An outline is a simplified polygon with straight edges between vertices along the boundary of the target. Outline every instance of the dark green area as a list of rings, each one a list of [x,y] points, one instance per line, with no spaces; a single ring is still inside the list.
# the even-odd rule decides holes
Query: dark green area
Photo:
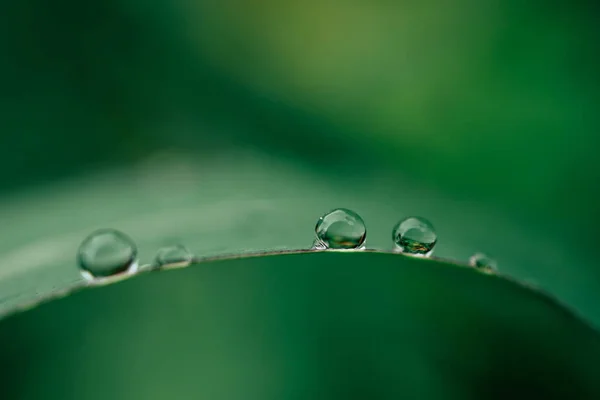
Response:
[[[508,397],[556,399],[596,399],[600,394],[597,372],[600,364],[600,336],[549,298],[505,280],[464,267],[399,255],[337,252],[271,256],[212,262],[177,271],[153,273],[104,288],[86,290],[0,322],[3,398],[36,399],[123,399],[127,398],[286,399],[310,398],[343,399],[387,398],[468,399],[504,399]]]
[[[600,327],[600,271],[595,250],[600,214],[600,135],[600,63],[597,1],[472,1],[391,2],[382,0],[224,1],[110,0],[96,2],[25,0],[0,2],[0,240],[0,315],[14,306],[65,288],[79,279],[74,261],[78,243],[96,228],[122,228],[139,244],[142,260],[151,261],[161,246],[184,244],[197,255],[310,246],[316,217],[335,207],[350,207],[366,219],[369,246],[389,249],[392,224],[409,214],[430,218],[438,230],[437,255],[464,260],[479,250],[494,255],[500,271],[546,288],[594,324]],[[507,398],[522,386],[521,398],[581,398],[591,389],[597,344],[589,344],[576,328],[556,326],[528,314],[529,306],[492,296],[487,284],[457,282],[454,278],[421,284],[418,276],[405,276],[400,297],[355,283],[358,297],[302,276],[285,304],[241,303],[243,293],[255,293],[284,276],[248,275],[260,260],[247,260],[214,286],[220,293],[198,291],[191,272],[162,274],[82,294],[0,324],[4,374],[0,398],[33,398],[56,391],[58,398],[82,398],[84,393],[126,393],[130,383],[142,398],[183,396],[202,382],[210,398],[320,397],[303,391],[327,382],[325,397],[374,397],[391,387],[417,398],[446,397]],[[490,301],[506,307],[489,316],[473,306]],[[209,357],[179,360],[186,344]],[[417,348],[398,318],[413,321]],[[360,284],[380,279],[365,268]],[[196,326],[196,308],[207,317]],[[263,338],[258,322],[270,321]],[[315,343],[318,354],[302,352]],[[392,342],[393,333],[410,340]],[[235,389],[251,387],[248,397]],[[203,299],[219,306],[212,312]],[[102,387],[105,373],[113,383]],[[431,303],[409,302],[426,297]]]

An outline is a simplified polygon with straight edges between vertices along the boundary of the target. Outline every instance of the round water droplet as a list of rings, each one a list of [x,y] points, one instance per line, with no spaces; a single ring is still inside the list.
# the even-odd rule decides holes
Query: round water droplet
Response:
[[[77,256],[79,266],[82,274],[86,279],[90,280],[109,277],[126,272],[135,272],[137,265],[136,257],[137,255],[137,249],[135,243],[125,234],[116,230],[110,229],[103,229],[95,232],[90,235],[80,245]]]
[[[497,262],[492,258],[482,253],[475,253],[469,260],[469,264],[474,267],[484,272],[495,272],[497,269]]]
[[[190,264],[192,260],[193,256],[191,252],[187,248],[182,245],[176,245],[172,246],[166,247],[160,249],[157,253],[155,260],[155,264],[158,266],[176,265],[177,266],[186,266]]]
[[[351,210],[340,208],[332,211],[319,218],[315,228],[317,239],[314,248],[349,249],[359,248],[365,243],[366,235],[366,225],[360,216]]]
[[[399,222],[394,228],[392,234],[393,240],[395,244],[396,250],[410,254],[428,257],[432,252],[437,240],[437,236],[431,223],[423,217],[409,217]]]

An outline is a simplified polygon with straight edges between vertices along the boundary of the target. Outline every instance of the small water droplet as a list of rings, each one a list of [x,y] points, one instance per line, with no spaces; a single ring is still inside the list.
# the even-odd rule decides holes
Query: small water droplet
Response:
[[[497,269],[497,261],[483,253],[475,253],[469,260],[469,264],[474,267],[484,272],[495,272]]]
[[[409,217],[399,222],[393,229],[392,235],[395,246],[395,250],[408,254],[427,257],[430,256],[437,241],[437,236],[433,226],[427,219],[420,217]]]
[[[366,225],[360,216],[351,210],[340,208],[332,211],[320,217],[316,225],[315,230],[317,238],[313,248],[318,249],[353,249],[360,248],[364,245],[366,237]]]
[[[134,273],[137,268],[137,249],[133,240],[123,233],[113,229],[103,229],[94,232],[83,241],[78,249],[77,258],[80,270],[83,277],[91,281],[98,279],[105,278],[125,273]]]
[[[155,258],[155,262],[156,266],[187,266],[192,262],[193,256],[191,252],[187,248],[182,245],[176,245],[172,246],[166,247],[159,249]]]

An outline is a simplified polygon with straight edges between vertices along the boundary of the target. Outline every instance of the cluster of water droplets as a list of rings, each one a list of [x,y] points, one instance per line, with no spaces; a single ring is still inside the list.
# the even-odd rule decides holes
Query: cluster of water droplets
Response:
[[[94,232],[90,235],[80,244],[77,255],[77,260],[81,274],[88,282],[99,284],[106,282],[110,282],[133,275],[139,271],[183,267],[190,265],[193,259],[193,254],[185,247],[179,244],[159,249],[152,264],[140,265],[137,257],[138,253],[137,247],[134,241],[124,233],[114,229],[102,229]]]
[[[144,271],[182,267],[186,267],[192,263],[194,256],[187,248],[179,244],[159,249],[152,264],[139,267],[137,258],[138,252],[135,242],[127,235],[114,229],[103,229],[94,232],[81,243],[77,255],[77,259],[82,277],[93,283],[101,283],[105,281],[131,276],[140,270]],[[356,212],[343,208],[337,208],[318,218],[315,228],[316,239],[313,244],[312,250],[362,250],[366,248],[367,227],[364,221]],[[393,251],[419,257],[430,257],[437,242],[437,235],[433,226],[426,218],[412,216],[401,220],[392,228]],[[497,268],[496,261],[482,253],[477,253],[469,259],[469,265],[483,272],[494,273]]]
[[[366,224],[356,212],[343,208],[337,208],[320,217],[315,228],[316,239],[312,249],[365,249],[367,229]],[[392,236],[395,251],[417,256],[427,257],[431,255],[437,240],[437,236],[431,223],[421,217],[409,217],[400,221],[393,227]]]
[[[367,230],[365,222],[356,212],[343,208],[338,208],[327,213],[318,219],[315,229],[316,239],[313,245],[313,249],[318,250],[334,249],[361,250],[365,248]],[[393,251],[419,257],[430,257],[437,242],[437,235],[431,222],[422,217],[412,216],[401,220],[392,228]],[[496,261],[482,253],[477,253],[469,259],[469,265],[483,272],[492,273],[497,270]]]

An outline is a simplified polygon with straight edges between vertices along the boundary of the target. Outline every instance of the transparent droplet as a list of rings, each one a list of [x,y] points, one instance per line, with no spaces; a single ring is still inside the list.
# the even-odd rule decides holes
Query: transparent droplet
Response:
[[[192,254],[187,248],[182,245],[176,245],[172,246],[166,247],[159,249],[155,258],[155,266],[165,266],[169,265],[176,266],[186,266],[190,264],[193,258]]]
[[[317,238],[313,248],[320,249],[351,249],[360,248],[364,245],[366,237],[366,225],[360,216],[351,210],[340,208],[332,211],[320,217],[316,225],[315,230]]]
[[[420,217],[409,217],[399,222],[393,229],[392,235],[395,246],[395,250],[412,255],[425,256],[430,256],[437,241],[437,236],[432,224],[424,218]]]
[[[474,267],[484,272],[495,272],[497,269],[497,261],[483,253],[475,253],[469,260],[469,264]]]
[[[137,249],[135,243],[125,234],[116,230],[110,229],[103,229],[94,232],[85,239],[81,244],[78,250],[77,259],[83,277],[89,280],[111,277],[123,273],[132,273],[136,271],[137,267]]]

